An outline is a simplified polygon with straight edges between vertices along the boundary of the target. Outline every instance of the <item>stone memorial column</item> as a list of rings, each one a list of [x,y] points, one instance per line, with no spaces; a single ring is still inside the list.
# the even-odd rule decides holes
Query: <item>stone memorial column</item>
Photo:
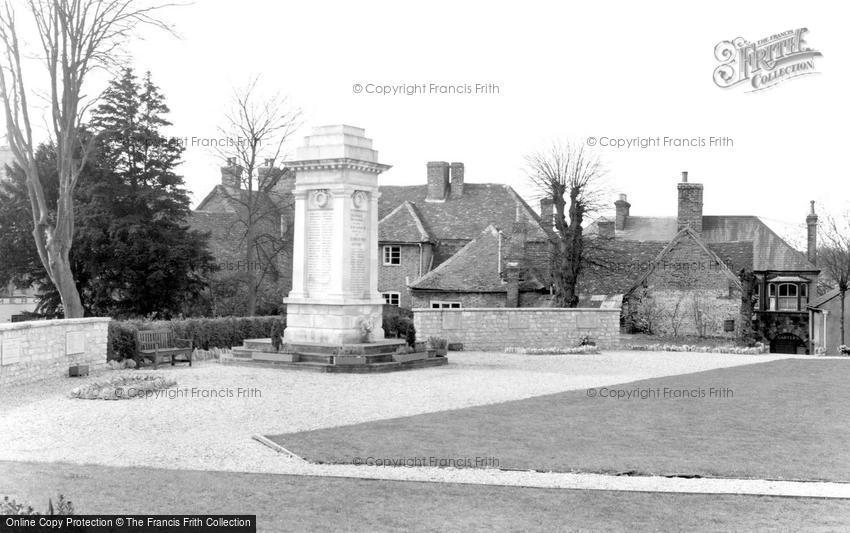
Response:
[[[344,125],[316,127],[297,151],[297,160],[286,164],[296,174],[293,261],[293,288],[286,299],[287,319],[284,341],[290,343],[345,344],[384,340],[382,325],[383,299],[377,291],[378,258],[377,253],[378,192],[377,175],[391,167],[377,162],[377,154],[363,129]]]

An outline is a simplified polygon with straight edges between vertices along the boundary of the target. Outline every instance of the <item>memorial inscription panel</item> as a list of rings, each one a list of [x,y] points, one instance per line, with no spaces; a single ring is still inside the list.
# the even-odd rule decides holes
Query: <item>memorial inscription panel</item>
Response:
[[[368,195],[363,191],[356,191],[352,196],[352,207],[350,213],[349,227],[350,253],[350,292],[359,296],[366,292],[368,287],[368,268],[367,259],[368,237]]]
[[[308,208],[306,214],[306,237],[305,241],[306,255],[306,290],[312,296],[314,292],[323,293],[327,291],[330,282],[332,222],[331,196],[326,190],[316,190],[311,192],[308,198]]]

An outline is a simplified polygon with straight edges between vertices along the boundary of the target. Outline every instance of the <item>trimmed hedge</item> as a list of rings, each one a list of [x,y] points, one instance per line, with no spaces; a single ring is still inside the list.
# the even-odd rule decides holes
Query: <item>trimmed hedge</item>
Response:
[[[170,329],[176,338],[192,339],[194,348],[206,350],[213,348],[230,348],[241,345],[246,338],[269,338],[274,330],[282,331],[285,326],[285,317],[277,316],[255,317],[195,318],[191,319],[160,321],[137,320],[119,321],[114,320],[109,323],[108,360],[134,359],[136,351],[136,334],[138,330]]]

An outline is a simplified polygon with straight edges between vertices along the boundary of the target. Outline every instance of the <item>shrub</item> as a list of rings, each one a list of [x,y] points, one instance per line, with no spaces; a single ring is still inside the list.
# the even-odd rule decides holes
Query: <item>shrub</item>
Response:
[[[447,339],[434,336],[428,337],[428,345],[433,349],[446,349],[448,345]]]
[[[33,507],[18,503],[14,500],[10,500],[6,495],[0,503],[0,515],[39,515],[40,513],[36,512]],[[48,501],[48,506],[47,515],[74,515],[74,510],[73,504],[70,500],[66,500],[62,494],[60,494],[55,509],[51,498]]]
[[[416,335],[413,320],[413,313],[411,310],[402,308],[395,306],[385,305],[383,309],[383,328],[387,337],[404,338],[409,346],[413,346],[416,341]]]
[[[230,348],[241,345],[246,338],[271,338],[274,330],[281,331],[285,328],[285,317],[275,316],[254,317],[193,318],[189,319],[162,321],[134,320],[120,321],[112,320],[109,325],[108,360],[132,359],[136,355],[136,334],[139,330],[162,329],[170,329],[176,338],[191,339],[194,347],[203,350],[209,350],[213,348]]]

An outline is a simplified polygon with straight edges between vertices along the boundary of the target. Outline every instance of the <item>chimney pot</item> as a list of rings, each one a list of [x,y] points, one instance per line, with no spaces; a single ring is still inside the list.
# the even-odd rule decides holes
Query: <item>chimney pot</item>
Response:
[[[272,167],[274,162],[274,159],[272,158],[266,158],[264,161],[264,165],[267,167]]]
[[[682,183],[688,183],[688,171],[682,171],[681,174],[681,179]]]

